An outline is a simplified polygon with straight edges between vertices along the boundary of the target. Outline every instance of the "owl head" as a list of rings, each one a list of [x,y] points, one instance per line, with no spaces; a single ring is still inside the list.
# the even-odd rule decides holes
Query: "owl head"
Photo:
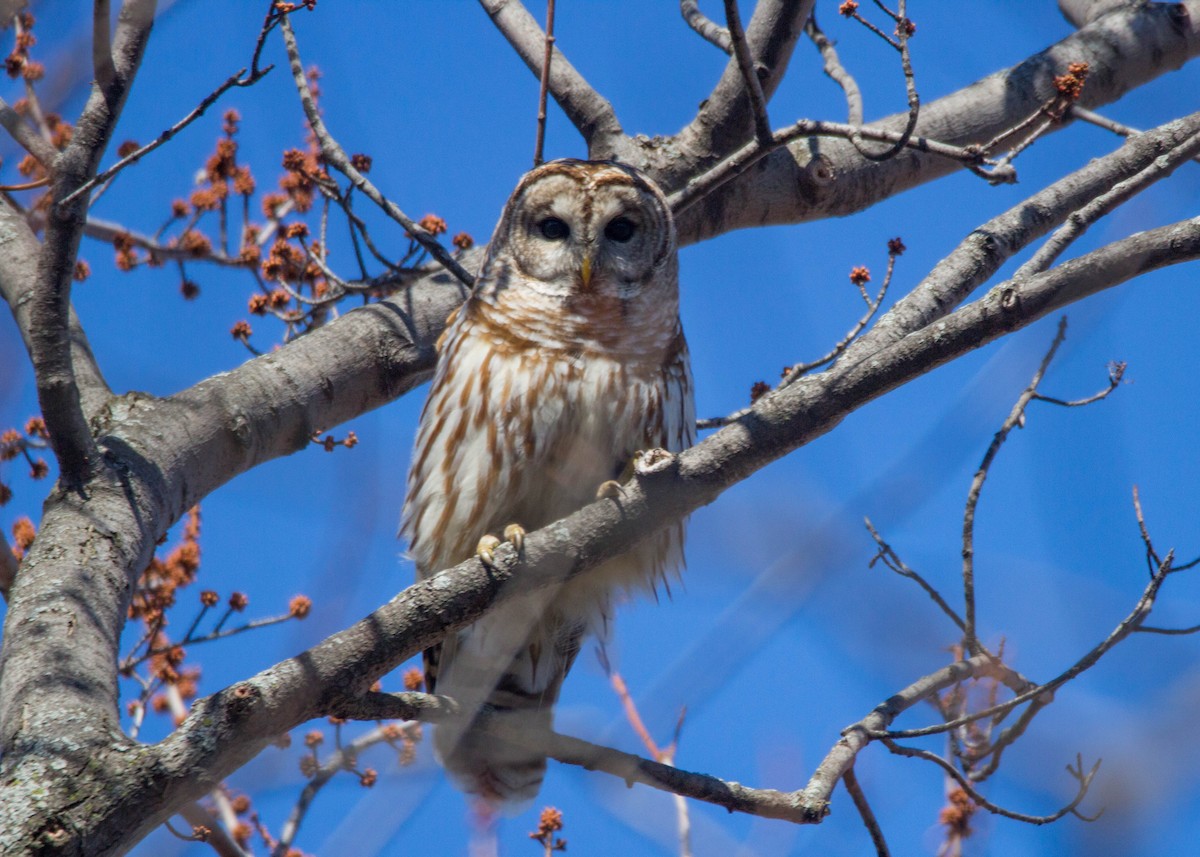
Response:
[[[585,297],[633,299],[658,285],[676,284],[676,240],[673,219],[664,195],[654,182],[632,167],[612,161],[585,161],[565,158],[541,165],[524,176],[507,203],[490,245],[491,262],[498,261],[508,270],[490,282],[499,290],[518,283],[547,297],[568,299]]]

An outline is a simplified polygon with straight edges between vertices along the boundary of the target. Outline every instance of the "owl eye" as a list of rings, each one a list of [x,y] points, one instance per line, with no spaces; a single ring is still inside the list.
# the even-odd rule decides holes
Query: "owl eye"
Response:
[[[564,240],[570,233],[570,229],[567,223],[561,219],[556,217],[549,217],[542,220],[537,224],[540,232],[547,239],[553,241]]]
[[[627,218],[623,217],[618,217],[609,223],[606,227],[604,231],[605,236],[611,240],[621,243],[627,242],[633,235],[636,230],[635,224]]]

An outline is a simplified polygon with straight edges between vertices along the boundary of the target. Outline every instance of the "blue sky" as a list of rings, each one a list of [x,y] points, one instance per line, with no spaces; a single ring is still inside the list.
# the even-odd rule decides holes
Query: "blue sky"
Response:
[[[759,787],[800,788],[841,730],[891,693],[946,662],[955,630],[911,583],[867,566],[873,547],[860,522],[868,514],[903,557],[951,597],[957,593],[962,505],[977,462],[1054,335],[1050,318],[868,405],[829,434],[738,486],[692,517],[686,577],[672,599],[626,606],[610,648],[654,735],[666,741],[682,704],[689,708],[677,764]],[[1128,360],[1128,381],[1106,402],[1079,411],[1036,405],[1000,455],[981,503],[976,541],[981,633],[1029,677],[1050,679],[1103,637],[1132,607],[1146,580],[1129,491],[1137,483],[1157,544],[1189,558],[1199,553],[1200,461],[1194,452],[1199,388],[1194,266],[1166,269],[1071,309],[1068,338],[1042,389],[1070,399],[1103,387],[1108,360]],[[327,3],[294,18],[305,62],[321,66],[325,120],[345,149],[373,156],[372,180],[414,217],[432,211],[483,241],[532,154],[537,83],[474,2]],[[751,383],[827,351],[861,313],[846,273],[860,263],[882,273],[887,239],[900,234],[908,247],[892,290],[900,296],[978,224],[1118,143],[1102,131],[1079,126],[1045,140],[1017,160],[1021,184],[995,189],[968,175],[954,176],[844,220],[733,233],[681,252],[682,313],[693,356],[699,414],[716,416],[744,406]],[[293,654],[368,612],[411,580],[395,532],[421,391],[347,424],[361,444],[329,455],[315,447],[242,476],[204,502],[202,587],[249,594],[249,617],[276,614],[299,591],[315,600],[311,618],[194,650],[207,693]],[[1070,818],[1044,829],[981,816],[970,854],[1178,854],[1200,836],[1200,765],[1189,713],[1200,699],[1199,640],[1142,636],[1126,641],[1043,712],[985,791],[995,801],[1030,814],[1053,811],[1074,792],[1063,767],[1079,753],[1106,760],[1087,807],[1108,812],[1091,826]],[[84,240],[93,276],[75,290],[75,304],[113,388],[166,395],[248,359],[227,330],[245,311],[253,283],[242,273],[190,265],[202,296],[183,302],[174,267],[115,272],[110,246]],[[560,2],[557,44],[614,106],[627,132],[671,134],[688,121],[725,66],[722,55],[686,29],[674,2]],[[422,745],[415,766],[400,770],[386,749],[362,759],[381,773],[370,791],[348,776],[333,780],[310,812],[297,846],[320,855],[462,854],[469,848],[466,807]],[[240,152],[265,188],[277,178],[281,149],[303,145],[302,111],[283,66],[252,89],[230,92],[213,112],[118,179],[94,213],[153,232],[213,148],[224,107],[241,110]],[[264,3],[178,0],[163,11],[116,138],[148,141],[249,60]],[[1052,4],[912,4],[914,67],[925,102],[1017,61],[1071,32]],[[500,825],[501,854],[537,854],[526,835],[546,803],[563,809],[571,854],[674,854],[674,808],[668,796],[553,763],[538,805]],[[824,825],[804,829],[691,805],[697,855],[868,855],[871,845],[843,791]],[[944,784],[934,767],[871,747],[857,772],[896,854],[933,853]],[[42,90],[69,118],[80,109],[86,78],[87,3],[39,4],[36,55],[51,70]],[[594,658],[585,651],[567,683],[557,718],[562,731],[640,751]],[[868,120],[903,108],[903,86],[892,54],[820,3],[821,22],[864,87]],[[1195,214],[1200,168],[1193,165],[1096,226],[1072,252]],[[303,785],[298,750],[269,750],[231,779],[277,832]],[[803,41],[770,111],[777,127],[801,117],[844,119],[844,105]],[[1188,111],[1200,70],[1172,73],[1105,112],[1131,125],[1148,128]],[[0,428],[23,422],[37,407],[21,343],[6,313],[0,320]],[[1200,587],[1183,575],[1168,584],[1154,621],[1179,627],[1200,622]],[[7,463],[0,475],[17,490],[0,523],[37,511],[44,489]],[[583,157],[581,139],[552,107],[547,155]],[[204,854],[160,831],[136,850],[139,855]],[[377,241],[399,248],[402,232],[375,218]],[[256,318],[256,343],[268,348],[283,332]],[[2,178],[14,180],[14,145],[1,141]],[[281,42],[273,36],[266,60],[285,65]],[[933,710],[918,709],[902,725],[932,723]]]

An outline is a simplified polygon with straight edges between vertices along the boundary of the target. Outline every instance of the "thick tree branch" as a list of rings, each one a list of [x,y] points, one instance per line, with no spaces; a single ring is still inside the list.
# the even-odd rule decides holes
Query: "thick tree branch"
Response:
[[[1087,107],[1110,103],[1137,86],[1177,68],[1200,51],[1200,9],[1189,16],[1189,4],[1153,3],[1126,7],[1105,16],[1014,67],[989,76],[953,94],[924,105],[914,135],[954,146],[990,141],[1035,112],[1055,94],[1054,76],[1062,74],[1070,62],[1087,62],[1091,70],[1081,101]],[[801,139],[763,159],[761,163],[710,195],[680,218],[679,231],[682,243],[692,243],[735,229],[771,224],[802,222],[853,213],[900,192],[957,170],[960,165],[908,149],[884,164],[871,163],[858,154],[851,143],[835,140]],[[641,157],[672,190],[714,163],[704,160],[711,153],[722,155],[733,149],[710,147],[696,141],[670,164],[659,164],[648,154]],[[869,125],[900,133],[908,117],[905,113]],[[816,159],[825,162],[819,171],[808,168]],[[749,138],[748,116],[740,143]]]
[[[80,198],[67,206],[53,202],[38,267],[38,284],[31,296],[29,342],[40,406],[60,468],[60,478],[69,483],[80,484],[96,464],[96,450],[80,401],[80,394],[72,360],[70,321],[70,292],[78,246],[86,218],[87,200]],[[52,199],[62,200],[94,174],[112,134],[139,65],[152,27],[156,8],[155,0],[127,0],[121,11],[112,50],[115,75],[106,87],[96,83],[76,125],[74,134],[64,151],[55,158],[52,167]]]
[[[548,83],[549,92],[584,138],[591,157],[599,158],[610,157],[617,142],[625,137],[611,104],[593,88],[571,64],[556,45],[553,50]],[[520,0],[479,0],[497,28],[533,73],[541,78],[547,36]]]
[[[41,246],[30,228],[24,215],[12,208],[6,199],[0,196],[0,296],[9,306],[27,349],[33,349],[33,295],[38,279],[38,263]],[[71,351],[70,357],[81,399],[84,414],[90,418],[108,401],[110,392],[93,355],[87,339],[73,308],[68,308],[68,335]]]
[[[846,350],[842,362],[852,362],[874,352],[886,343],[896,341],[950,313],[1013,256],[1115,186],[1148,169],[1160,157],[1178,149],[1200,131],[1200,112],[1171,122],[1130,140],[1113,153],[1094,160],[972,231],[963,242],[934,268],[910,293],[895,304],[873,328]]]

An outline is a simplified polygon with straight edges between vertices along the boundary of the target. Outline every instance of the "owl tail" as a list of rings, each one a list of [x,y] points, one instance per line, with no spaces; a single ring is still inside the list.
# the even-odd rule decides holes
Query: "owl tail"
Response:
[[[496,733],[514,735],[542,733],[551,726],[552,712],[564,678],[578,651],[584,628],[583,622],[564,622],[561,617],[548,618],[543,612],[545,596],[514,598],[476,623],[446,639],[441,646],[425,652],[427,683],[433,691],[456,699],[467,717],[460,723],[438,725],[432,739],[436,753],[449,774],[463,790],[507,809],[517,809],[536,798],[548,765],[544,756],[523,743],[517,745],[496,737]]]

